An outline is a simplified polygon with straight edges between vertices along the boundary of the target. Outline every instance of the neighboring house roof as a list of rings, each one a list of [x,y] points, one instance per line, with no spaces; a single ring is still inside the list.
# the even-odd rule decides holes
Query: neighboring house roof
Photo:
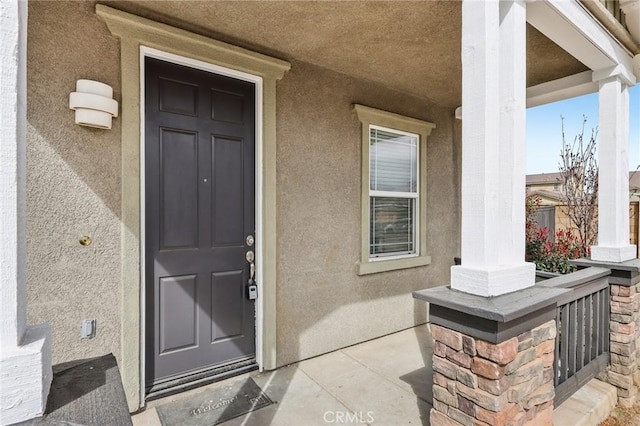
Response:
[[[555,172],[551,173],[547,173],[533,174],[526,175],[526,186],[546,184],[551,184],[558,183],[561,176],[560,172]],[[629,171],[629,183],[630,189],[640,189],[640,170],[636,171]]]
[[[526,185],[528,186],[532,185],[547,184],[551,184],[558,183],[561,175],[557,172],[551,173],[531,174],[526,176]]]
[[[562,197],[560,192],[558,191],[542,190],[533,190],[528,192],[528,195],[536,195],[540,197],[544,200],[545,199],[551,202],[556,203],[562,203]]]

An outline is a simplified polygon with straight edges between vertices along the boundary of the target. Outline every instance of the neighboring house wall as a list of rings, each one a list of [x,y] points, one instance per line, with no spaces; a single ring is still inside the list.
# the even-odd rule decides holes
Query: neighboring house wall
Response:
[[[565,230],[570,229],[575,229],[575,227],[572,223],[569,217],[568,218],[566,207],[562,205],[555,205],[555,230],[557,231],[561,229]]]
[[[411,298],[411,291],[447,283],[454,255],[459,254],[459,138],[454,138],[453,110],[374,84],[294,60],[291,71],[277,84],[277,249],[277,363],[282,365],[395,331],[426,321],[425,307]],[[28,306],[30,323],[48,322],[52,323],[54,363],[112,352],[120,357],[121,314],[121,197],[120,118],[116,118],[111,131],[82,128],[74,124],[73,112],[68,109],[68,96],[79,78],[97,79],[114,87],[114,99],[121,99],[119,75],[119,43],[95,15],[93,3],[29,2],[28,114],[29,126],[28,157]],[[360,255],[361,125],[351,107],[354,102],[433,122],[437,126],[427,140],[428,163],[427,178],[428,227],[421,235],[427,238],[431,266],[363,276],[356,275]],[[86,318],[97,318],[98,332],[93,340],[79,340],[80,322]],[[86,248],[77,240],[87,234],[94,242]]]
[[[559,183],[545,183],[543,184],[539,184],[527,185],[527,190],[530,191],[542,190],[549,191],[559,191],[561,186]]]
[[[636,245],[638,249],[638,254],[640,258],[640,244],[638,244],[640,238],[639,231],[640,229],[638,225],[640,220],[639,211],[639,201],[634,201],[630,203],[630,244]]]

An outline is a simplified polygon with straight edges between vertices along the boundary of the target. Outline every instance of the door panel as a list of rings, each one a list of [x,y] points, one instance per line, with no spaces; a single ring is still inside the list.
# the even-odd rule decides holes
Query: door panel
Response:
[[[195,116],[198,116],[198,86],[190,83],[169,80],[164,78],[159,78],[159,110],[165,112]]]
[[[233,245],[242,245],[246,236],[243,231],[244,215],[243,176],[243,160],[244,156],[243,149],[244,141],[213,136],[212,161],[214,165],[213,200],[214,211],[212,216],[213,240],[214,246]]]
[[[160,176],[162,190],[160,194],[161,234],[161,249],[193,247],[197,247],[198,235],[198,172],[198,156],[197,133],[193,132],[178,131],[171,129],[160,129],[160,159],[161,163]]]
[[[242,331],[243,327],[242,320],[243,315],[234,315],[234,313],[241,313],[244,309],[244,300],[246,296],[242,286],[243,274],[241,270],[215,273],[212,274],[212,311],[219,313],[212,323],[211,342],[216,342],[225,339],[236,338],[242,335]]]
[[[246,103],[243,95],[236,93],[229,93],[218,90],[212,90],[212,119],[218,121],[239,124],[243,124],[244,114],[244,107]]]
[[[230,363],[255,357],[255,303],[247,298],[249,267],[244,255],[250,248],[245,245],[245,236],[254,234],[255,140],[255,86],[250,83],[150,58],[145,58],[145,95],[146,261],[146,364],[147,386]]]
[[[159,283],[159,299],[160,305],[158,310],[159,326],[160,353],[165,354],[171,351],[197,346],[198,333],[197,318],[197,279],[195,275],[178,277],[161,277]]]

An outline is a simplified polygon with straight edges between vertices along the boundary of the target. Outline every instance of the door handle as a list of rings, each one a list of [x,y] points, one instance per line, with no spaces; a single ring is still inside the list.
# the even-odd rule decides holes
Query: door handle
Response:
[[[246,252],[246,259],[249,263],[250,269],[250,274],[248,282],[248,297],[251,301],[257,299],[257,286],[254,279],[255,275],[255,264],[254,262],[255,258],[254,251],[250,250]]]
[[[254,262],[255,258],[254,251],[250,250],[246,252],[246,258],[247,262],[250,264],[250,272],[249,283],[250,285],[254,284],[255,270],[255,264]]]

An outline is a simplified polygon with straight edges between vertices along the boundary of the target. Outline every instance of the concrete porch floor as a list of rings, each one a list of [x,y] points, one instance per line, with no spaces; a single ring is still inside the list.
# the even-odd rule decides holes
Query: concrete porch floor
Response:
[[[421,325],[281,368],[274,371],[262,373],[252,372],[148,403],[146,410],[132,416],[133,426],[161,426],[156,410],[157,406],[251,377],[275,403],[221,424],[228,426],[258,425],[305,426],[336,424],[407,425],[429,425],[429,414],[432,398],[432,339],[427,325]],[[558,426],[582,425],[595,426],[607,417],[616,404],[616,390],[610,385],[594,379],[554,410],[554,424]],[[345,421],[346,412],[361,421]]]
[[[362,424],[389,425],[428,425],[431,406],[432,371],[431,367],[432,351],[432,342],[427,325],[422,325],[291,365],[271,372],[246,374],[177,395],[150,402],[145,411],[132,416],[134,426],[153,426],[161,424],[155,408],[160,405],[251,376],[267,395],[276,403],[228,421],[223,425],[325,425],[333,423],[341,423],[337,417],[349,413],[357,415]]]

